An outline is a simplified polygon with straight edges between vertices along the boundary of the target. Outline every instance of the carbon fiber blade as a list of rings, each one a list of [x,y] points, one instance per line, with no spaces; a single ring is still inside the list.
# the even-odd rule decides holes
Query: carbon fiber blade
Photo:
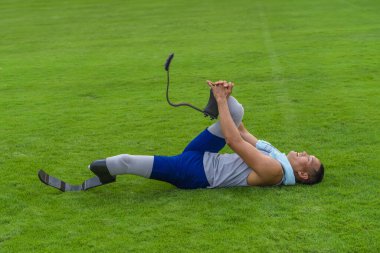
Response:
[[[45,172],[43,170],[39,170],[38,175],[39,178],[41,182],[45,184],[55,188],[63,192],[70,191],[81,191],[82,189],[82,185],[71,185],[59,179],[49,175]]]
[[[99,186],[100,186],[104,184],[98,179],[100,178],[96,176],[94,177],[89,179],[83,182],[82,187],[83,190],[85,190]]]

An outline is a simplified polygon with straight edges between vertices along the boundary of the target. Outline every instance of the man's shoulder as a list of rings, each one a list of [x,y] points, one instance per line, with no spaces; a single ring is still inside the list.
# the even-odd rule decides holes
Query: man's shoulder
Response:
[[[271,186],[281,184],[283,179],[284,174],[281,163],[277,160],[271,157],[267,156],[265,158],[266,162],[263,164],[265,167],[264,173],[262,172],[258,174],[253,168],[253,170],[248,176],[247,180],[249,185],[256,186]]]
[[[281,179],[281,182],[284,174],[283,168],[281,162],[274,158],[270,156],[268,158],[275,162],[273,162],[273,167],[271,168],[273,177],[276,178],[276,183],[278,183]]]

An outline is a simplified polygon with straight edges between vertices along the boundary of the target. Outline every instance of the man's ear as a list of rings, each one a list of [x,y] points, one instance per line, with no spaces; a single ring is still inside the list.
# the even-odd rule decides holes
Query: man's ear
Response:
[[[297,174],[298,172],[299,177],[303,179],[304,180],[308,180],[309,178],[309,176],[307,172],[298,171]]]

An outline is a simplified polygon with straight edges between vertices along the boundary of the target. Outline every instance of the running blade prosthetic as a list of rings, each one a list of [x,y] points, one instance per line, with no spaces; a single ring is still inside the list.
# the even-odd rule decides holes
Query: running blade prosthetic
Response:
[[[55,188],[63,192],[72,191],[84,191],[88,189],[103,185],[108,183],[102,183],[97,176],[94,177],[84,181],[81,185],[72,185],[65,182],[59,179],[49,175],[45,172],[43,170],[39,170],[38,172],[38,176],[41,182],[45,184]],[[112,182],[107,182],[110,183]]]
[[[186,106],[190,107],[204,114],[205,117],[210,117],[210,119],[217,119],[219,114],[216,100],[211,90],[210,91],[209,101],[208,102],[206,106],[203,110],[189,103],[182,102],[180,103],[173,103],[169,98],[169,94],[170,76],[169,71],[171,62],[172,62],[175,53],[171,53],[173,54],[170,54],[166,61],[164,65],[165,70],[167,73],[167,82],[166,97],[168,104],[174,107],[185,106]]]

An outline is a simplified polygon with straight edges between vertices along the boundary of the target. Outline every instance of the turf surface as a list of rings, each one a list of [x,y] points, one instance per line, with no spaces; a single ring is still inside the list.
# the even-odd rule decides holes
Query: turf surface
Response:
[[[1,0],[0,5],[0,193],[0,252],[316,252],[380,252],[379,219],[379,171],[380,45],[379,0],[294,1],[219,1],[29,1]],[[79,193],[63,193],[39,183],[36,172],[40,168],[75,185],[92,176],[86,167],[93,160],[122,153],[174,155],[211,122],[197,112],[186,108],[170,108],[165,101],[165,73],[162,65],[171,51],[176,53],[172,66],[172,100],[189,101],[202,108],[208,96],[205,80],[229,79],[237,83],[233,93],[245,107],[245,125],[260,138],[270,141],[281,150],[306,150],[320,157],[326,168],[325,182],[316,186],[217,189],[213,190],[179,190],[168,184],[130,176],[120,176],[117,183]]]

